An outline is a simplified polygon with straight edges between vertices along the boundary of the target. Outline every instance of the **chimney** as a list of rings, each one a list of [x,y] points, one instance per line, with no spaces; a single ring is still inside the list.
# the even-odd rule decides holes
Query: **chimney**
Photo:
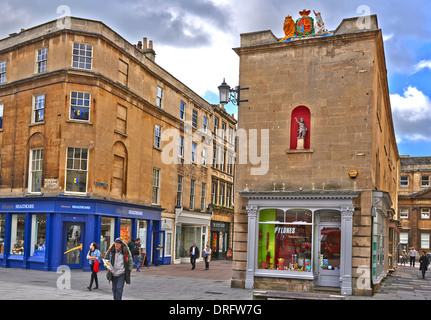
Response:
[[[151,39],[149,42],[149,49],[153,50],[153,42]]]
[[[140,50],[142,49],[142,43],[143,42],[139,41],[138,42],[137,48]]]
[[[143,39],[143,48],[144,50],[147,49],[147,39],[145,36]]]
[[[143,39],[143,47],[141,50],[141,51],[146,57],[152,61],[155,61],[155,52],[153,48],[153,41],[151,40],[147,41],[149,40],[145,37]]]

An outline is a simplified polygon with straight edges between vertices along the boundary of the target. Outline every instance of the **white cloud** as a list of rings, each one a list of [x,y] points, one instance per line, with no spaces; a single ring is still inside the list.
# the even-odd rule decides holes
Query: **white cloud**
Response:
[[[409,86],[403,93],[403,95],[395,94],[390,95],[394,124],[396,131],[397,141],[404,143],[407,141],[431,141],[431,99],[421,91],[415,87]]]
[[[422,60],[414,66],[414,73],[421,71],[422,69],[429,68],[431,71],[431,60]]]

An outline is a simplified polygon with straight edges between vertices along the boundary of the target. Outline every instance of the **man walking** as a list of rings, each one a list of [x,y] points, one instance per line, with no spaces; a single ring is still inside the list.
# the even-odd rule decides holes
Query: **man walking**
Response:
[[[417,253],[417,251],[413,248],[415,247],[412,247],[408,254],[410,258],[410,267],[415,267],[415,260]]]
[[[196,269],[195,268],[196,258],[199,257],[199,250],[195,243],[193,243],[192,247],[190,249],[190,261],[192,265],[192,270]]]
[[[121,238],[117,238],[114,243],[108,250],[106,255],[109,256],[110,254],[111,268],[112,269],[108,269],[108,280],[111,279],[112,281],[112,289],[114,300],[121,300],[123,295],[124,283],[130,284],[130,274],[132,269],[133,263],[132,255],[127,245],[123,242]]]

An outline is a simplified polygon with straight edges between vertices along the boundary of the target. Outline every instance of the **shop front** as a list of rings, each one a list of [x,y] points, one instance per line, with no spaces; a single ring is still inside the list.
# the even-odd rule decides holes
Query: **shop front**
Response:
[[[180,208],[176,208],[176,220],[175,243],[175,263],[190,263],[190,248],[195,242],[201,253],[208,241],[208,234],[211,218],[211,213],[203,212],[198,212],[184,211]],[[203,259],[200,256],[198,261]]]
[[[260,283],[276,278],[303,280],[303,286],[310,290],[316,287],[333,287],[340,288],[342,294],[352,294],[352,256],[353,200],[358,193],[330,194],[322,195],[312,194],[299,196],[286,194],[251,192],[241,192],[242,197],[248,198],[247,212],[248,216],[248,234],[247,251],[246,288],[258,288]]]
[[[221,260],[225,260],[227,255],[229,239],[229,223],[221,221],[211,221],[211,232],[210,245],[212,252],[212,256],[211,254],[212,259]]]
[[[56,271],[60,265],[66,265],[71,268],[89,270],[89,266],[86,257],[90,244],[95,241],[99,246],[103,257],[109,247],[117,237],[121,237],[126,241],[139,237],[142,249],[147,252],[150,263],[158,260],[161,251],[155,253],[154,248],[160,246],[157,238],[153,240],[152,233],[160,230],[161,212],[164,209],[120,202],[87,198],[63,197],[15,198],[1,198],[0,203],[0,267],[31,269],[50,271]]]

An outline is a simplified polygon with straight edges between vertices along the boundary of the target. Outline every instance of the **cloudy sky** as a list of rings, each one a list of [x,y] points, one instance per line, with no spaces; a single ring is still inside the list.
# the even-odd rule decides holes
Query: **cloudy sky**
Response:
[[[239,59],[232,49],[239,46],[240,33],[271,29],[277,37],[284,37],[282,28],[285,15],[290,15],[295,19],[299,18],[299,12],[304,8],[321,12],[328,30],[334,30],[343,19],[368,14],[377,14],[379,26],[383,33],[393,116],[399,152],[413,156],[431,156],[431,24],[428,17],[431,10],[431,0],[377,0],[371,1],[359,0],[328,0],[324,1],[310,0],[295,1],[289,0],[124,0],[77,0],[71,1],[59,0],[0,0],[1,13],[0,26],[0,38],[5,38],[11,33],[56,19],[65,13],[60,10],[62,5],[69,6],[71,16],[100,20],[117,32],[131,43],[136,43],[144,37],[153,40],[157,63],[211,103],[217,103],[217,88],[225,77],[228,84],[235,86],[238,82]],[[236,107],[229,105],[229,113],[236,113]]]

